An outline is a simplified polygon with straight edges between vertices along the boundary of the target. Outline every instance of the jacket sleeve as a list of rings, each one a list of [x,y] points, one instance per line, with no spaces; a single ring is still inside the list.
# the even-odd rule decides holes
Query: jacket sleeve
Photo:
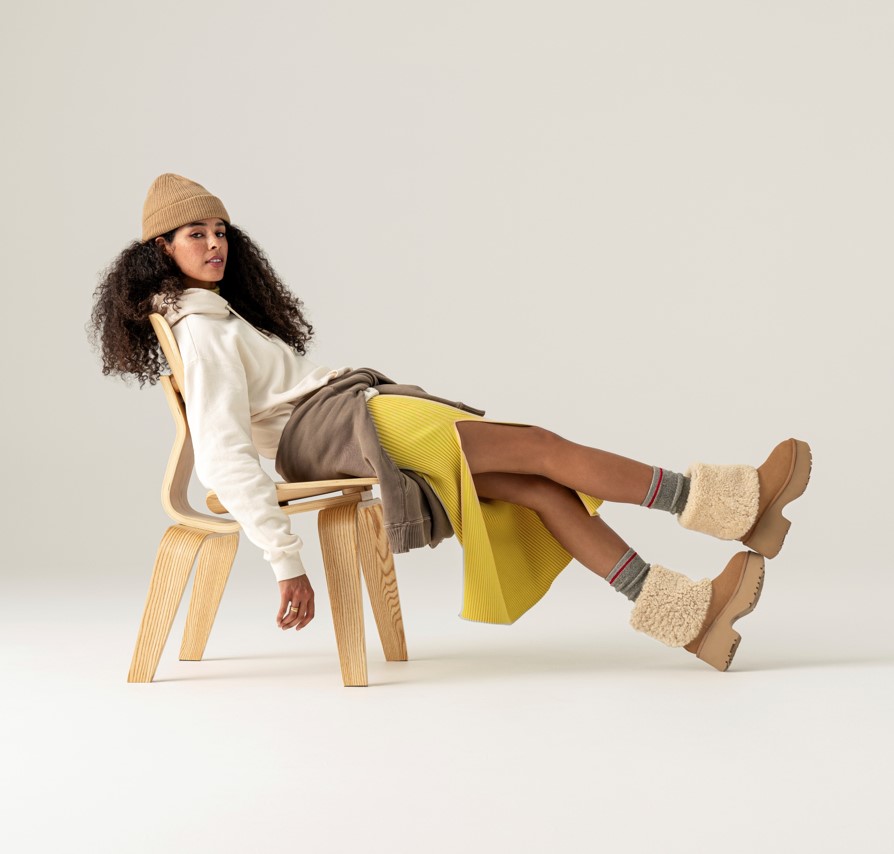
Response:
[[[240,525],[249,540],[263,550],[263,556],[271,565],[278,581],[306,574],[299,552],[304,542],[291,531],[290,520],[277,503],[275,484],[261,466],[257,450],[252,442],[248,387],[244,368],[238,356],[227,357],[219,351],[214,359],[196,357],[184,362],[184,397],[188,422],[194,446],[196,475],[204,486],[215,491],[223,504]]]

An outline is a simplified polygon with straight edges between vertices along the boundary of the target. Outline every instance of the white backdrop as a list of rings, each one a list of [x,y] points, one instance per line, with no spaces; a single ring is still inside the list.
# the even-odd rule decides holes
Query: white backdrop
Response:
[[[164,170],[186,174],[222,197],[234,220],[258,240],[290,287],[302,297],[318,333],[310,356],[322,364],[374,365],[397,379],[482,406],[494,417],[540,423],[572,438],[680,471],[694,461],[759,463],[779,438],[800,435],[815,447],[814,482],[800,506],[792,545],[816,557],[814,577],[837,585],[845,563],[887,585],[888,440],[892,432],[890,247],[892,189],[891,10],[887,3],[385,3],[119,4],[93,2],[10,9],[3,32],[5,147],[2,215],[11,324],[6,333],[8,482],[9,567],[103,573],[150,547],[163,520],[156,495],[172,432],[160,389],[134,389],[102,376],[83,332],[99,272],[139,231],[142,200],[151,181]],[[655,522],[637,513],[620,524],[629,539],[646,536]]]
[[[816,629],[816,613],[853,639],[869,625],[883,644],[894,586],[889,546],[892,431],[891,252],[894,128],[891,104],[894,10],[888,2],[555,2],[312,2],[118,3],[85,0],[9,6],[0,33],[4,132],[0,216],[5,265],[5,459],[3,584],[6,603],[38,583],[48,596],[73,579],[98,599],[114,588],[141,602],[155,548],[167,522],[157,496],[173,433],[161,390],[103,378],[84,331],[99,273],[140,230],[141,204],[151,180],[164,171],[186,175],[222,198],[234,221],[256,239],[305,306],[317,332],[309,357],[327,365],[374,366],[396,379],[485,408],[494,418],[543,424],[573,439],[680,471],[694,461],[759,464],[777,441],[792,435],[808,440],[815,451],[812,486],[788,514],[795,522],[784,552],[772,565],[777,607],[792,607],[791,633]],[[671,520],[633,508],[604,506],[603,515],[642,555],[698,577],[715,573],[731,553],[729,545],[682,533]],[[433,567],[431,608],[447,589],[451,615],[458,610],[460,565],[455,543],[398,558],[399,577]],[[271,616],[277,593],[259,551],[243,539],[236,575],[259,580]],[[310,575],[323,586],[312,522],[300,519]],[[560,580],[551,614],[574,611],[573,582]]]

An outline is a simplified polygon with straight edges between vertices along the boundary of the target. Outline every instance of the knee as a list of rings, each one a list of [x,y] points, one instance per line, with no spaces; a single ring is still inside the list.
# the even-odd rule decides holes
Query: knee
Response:
[[[539,462],[539,472],[551,483],[555,482],[549,479],[555,475],[552,464],[560,458],[562,445],[567,441],[560,435],[545,428],[537,426],[529,427],[531,433],[530,437],[532,452]]]
[[[463,452],[473,473],[498,471],[536,474],[552,476],[551,463],[559,458],[561,445],[564,441],[559,435],[540,426],[469,420],[462,420],[455,425],[462,443]]]
[[[545,450],[549,450],[555,447],[563,440],[557,433],[543,427],[534,425],[531,425],[526,428],[531,441],[532,441],[539,447]]]
[[[509,425],[508,429],[512,431],[509,435],[515,443],[518,451],[529,456],[534,456],[540,460],[552,459],[565,440],[558,434],[541,426],[531,425]]]

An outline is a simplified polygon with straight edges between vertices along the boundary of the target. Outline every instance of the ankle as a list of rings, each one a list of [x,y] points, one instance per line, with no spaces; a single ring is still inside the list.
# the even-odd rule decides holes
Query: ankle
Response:
[[[655,466],[653,465],[651,483],[640,505],[652,509],[664,510],[676,514],[681,513],[686,505],[690,488],[690,479],[685,475]]]

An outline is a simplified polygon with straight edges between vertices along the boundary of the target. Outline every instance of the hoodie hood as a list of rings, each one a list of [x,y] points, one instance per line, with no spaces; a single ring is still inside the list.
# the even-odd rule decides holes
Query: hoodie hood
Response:
[[[224,319],[230,315],[229,303],[213,290],[201,288],[186,288],[179,296],[180,307],[167,306],[167,313],[163,315],[171,328],[184,317],[191,314],[201,314]],[[161,294],[154,296],[153,305],[161,314]]]

